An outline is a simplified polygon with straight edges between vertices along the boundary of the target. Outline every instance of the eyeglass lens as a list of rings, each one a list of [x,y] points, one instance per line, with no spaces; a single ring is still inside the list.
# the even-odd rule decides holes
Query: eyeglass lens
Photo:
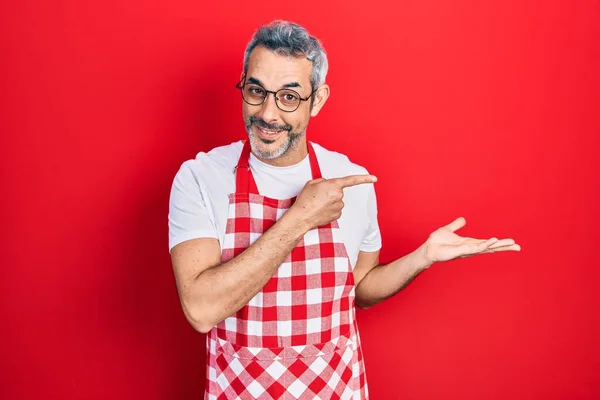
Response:
[[[301,101],[298,93],[292,90],[286,89],[281,89],[276,92],[276,102],[278,106],[284,110],[288,110],[292,111],[296,109]],[[246,84],[243,89],[243,96],[245,101],[253,105],[259,105],[263,103],[266,97],[267,93],[260,85]]]

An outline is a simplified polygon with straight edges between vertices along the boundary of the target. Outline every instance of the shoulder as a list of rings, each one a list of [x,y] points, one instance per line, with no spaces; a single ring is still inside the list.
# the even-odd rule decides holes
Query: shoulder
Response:
[[[316,143],[311,142],[320,165],[323,177],[327,179],[353,175],[368,174],[367,168],[354,162],[346,155],[342,153],[330,150]]]
[[[225,145],[216,147],[206,152],[198,152],[194,158],[184,161],[181,165],[178,174],[182,174],[192,176],[200,181],[207,178],[213,179],[221,174],[230,175],[237,164],[243,147],[243,143],[241,140]]]
[[[241,140],[225,145],[216,147],[207,152],[201,152],[197,153],[195,158],[185,161],[184,164],[190,168],[195,168],[226,169],[230,167],[233,168],[236,166],[243,147],[243,143]]]
[[[239,141],[222,146],[216,147],[206,152],[198,152],[194,158],[186,160],[181,164],[173,179],[172,188],[173,192],[191,193],[196,194],[201,192],[208,193],[218,193],[229,190],[234,183],[235,178],[234,169],[239,159],[243,145],[243,141]]]

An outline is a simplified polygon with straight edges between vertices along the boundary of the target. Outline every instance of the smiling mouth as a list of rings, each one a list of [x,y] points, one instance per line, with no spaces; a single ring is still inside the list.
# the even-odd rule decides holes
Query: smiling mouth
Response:
[[[284,130],[270,130],[258,127],[259,130],[263,133],[269,135],[274,135],[278,134]]]
[[[275,142],[275,139],[283,132],[285,132],[285,130],[275,130],[267,129],[260,127],[256,125],[258,132],[259,139],[265,143],[265,144],[269,144]]]

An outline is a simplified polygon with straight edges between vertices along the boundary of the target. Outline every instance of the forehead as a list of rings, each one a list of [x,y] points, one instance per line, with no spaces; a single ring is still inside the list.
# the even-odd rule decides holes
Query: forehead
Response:
[[[248,66],[247,77],[253,77],[259,80],[269,87],[278,88],[287,83],[293,82],[297,82],[303,87],[310,87],[310,75],[312,71],[312,63],[304,57],[296,58],[279,55],[274,52],[263,47],[256,47],[251,53],[248,62]]]

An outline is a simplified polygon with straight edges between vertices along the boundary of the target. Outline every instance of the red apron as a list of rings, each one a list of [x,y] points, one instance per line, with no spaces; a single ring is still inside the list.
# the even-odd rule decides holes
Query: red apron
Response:
[[[352,269],[337,221],[311,230],[303,237],[263,288],[243,308],[214,327],[207,335],[207,377],[205,399],[363,399],[367,399],[368,391],[354,305],[355,291]],[[295,198],[280,200],[260,196],[249,165],[250,145],[246,140],[236,171],[236,192],[229,195],[229,211],[222,251],[222,262],[226,262],[237,256],[252,244],[292,206]],[[307,143],[313,179],[322,177],[312,145]]]

